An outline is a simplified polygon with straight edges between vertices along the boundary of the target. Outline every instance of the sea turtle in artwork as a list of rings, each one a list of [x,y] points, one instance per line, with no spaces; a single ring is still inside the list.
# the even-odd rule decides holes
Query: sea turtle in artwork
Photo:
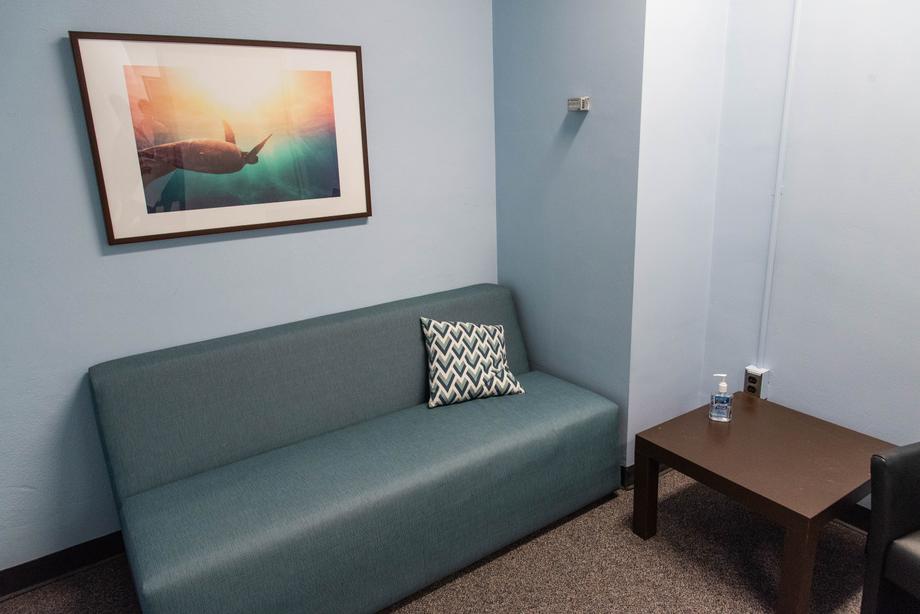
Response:
[[[230,125],[225,120],[223,124],[225,137],[223,141],[215,139],[190,139],[158,145],[138,151],[142,180],[145,186],[158,178],[178,169],[213,174],[226,174],[238,172],[247,164],[256,164],[259,160],[258,154],[272,135],[268,136],[249,151],[241,151],[237,145],[234,133]]]

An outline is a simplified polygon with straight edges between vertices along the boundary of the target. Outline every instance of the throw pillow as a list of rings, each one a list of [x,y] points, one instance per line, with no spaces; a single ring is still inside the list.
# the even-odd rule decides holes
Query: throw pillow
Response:
[[[430,408],[486,397],[524,393],[524,389],[509,370],[503,326],[443,321],[421,318],[422,329],[425,335],[428,359],[430,394],[428,404]]]

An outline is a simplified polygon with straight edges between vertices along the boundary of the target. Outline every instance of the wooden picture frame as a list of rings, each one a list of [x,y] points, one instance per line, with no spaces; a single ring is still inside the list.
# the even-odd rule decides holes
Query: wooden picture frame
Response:
[[[69,32],[72,46],[109,245],[260,228],[370,217],[371,209],[361,51],[359,46],[193,37],[86,32]]]

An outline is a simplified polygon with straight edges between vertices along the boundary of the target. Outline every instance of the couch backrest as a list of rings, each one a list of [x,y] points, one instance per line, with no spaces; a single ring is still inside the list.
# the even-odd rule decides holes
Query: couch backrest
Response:
[[[419,317],[503,324],[512,372],[529,371],[528,359],[509,290],[495,285],[477,285],[128,357],[96,365],[89,370],[98,422],[118,504],[133,494],[316,435],[424,402],[427,397],[427,366]]]

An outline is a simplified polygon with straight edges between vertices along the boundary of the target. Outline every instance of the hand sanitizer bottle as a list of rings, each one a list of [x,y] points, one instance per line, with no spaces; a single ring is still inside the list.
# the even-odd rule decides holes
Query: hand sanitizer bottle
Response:
[[[722,422],[729,422],[732,418],[732,395],[728,393],[727,383],[725,380],[727,374],[714,374],[714,377],[722,378],[718,385],[718,391],[712,394],[709,413],[709,419],[713,421]]]

